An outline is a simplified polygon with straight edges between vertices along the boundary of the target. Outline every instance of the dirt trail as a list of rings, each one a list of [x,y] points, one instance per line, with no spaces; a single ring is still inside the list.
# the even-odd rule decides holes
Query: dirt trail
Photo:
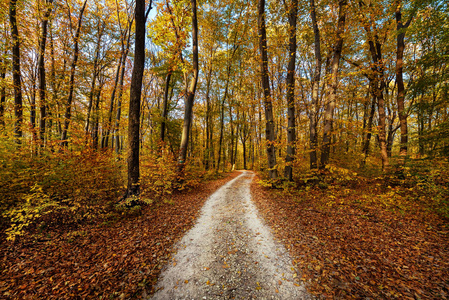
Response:
[[[251,200],[250,184],[254,174],[245,170],[241,175],[224,185],[209,198],[203,207],[197,223],[182,239],[177,246],[177,252],[168,266],[163,271],[152,299],[312,299],[300,283],[291,264],[291,259],[283,246],[274,240],[269,228],[262,221],[258,215],[257,209]]]

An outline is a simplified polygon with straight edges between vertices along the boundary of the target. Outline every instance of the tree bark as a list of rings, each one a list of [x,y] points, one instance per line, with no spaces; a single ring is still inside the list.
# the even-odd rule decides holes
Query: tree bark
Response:
[[[376,42],[369,41],[371,55],[373,60],[374,82],[373,86],[374,88],[374,93],[377,99],[378,112],[379,120],[379,142],[381,151],[382,167],[382,171],[386,171],[388,167],[389,163],[387,148],[386,125],[386,116],[385,107],[384,92],[386,85],[384,77],[384,67],[382,59],[381,50],[381,45],[378,41],[378,38],[376,34],[375,38]]]
[[[140,172],[139,163],[140,145],[139,141],[140,137],[140,118],[141,102],[142,86],[145,58],[145,33],[146,29],[145,6],[145,0],[136,0],[135,7],[135,48],[134,63],[132,73],[130,92],[129,114],[128,137],[128,153],[127,157],[128,169],[128,180],[127,191],[125,197],[129,197],[138,196],[140,193]]]
[[[5,61],[0,56],[0,78],[2,85],[1,83],[0,94],[0,129],[4,130],[5,124],[4,113],[5,109],[6,99],[6,89],[5,84],[6,72],[6,68]]]
[[[98,89],[95,92],[96,99],[95,100],[95,107],[92,120],[93,121],[92,136],[92,149],[97,149],[99,144],[99,133],[100,107],[102,89],[104,84],[104,79],[101,79],[101,76],[99,80],[100,81]]]
[[[82,22],[83,15],[87,4],[87,0],[85,0],[83,5],[80,11],[76,32],[74,40],[74,49],[73,60],[71,66],[70,78],[69,85],[69,94],[67,100],[65,113],[64,118],[64,126],[62,132],[61,140],[61,144],[64,148],[68,146],[68,129],[70,124],[71,114],[71,108],[73,100],[74,86],[75,76],[75,72],[79,55],[79,40]]]
[[[331,66],[331,74],[328,85],[328,98],[326,102],[326,108],[324,116],[324,127],[322,148],[321,155],[321,168],[325,168],[328,164],[330,155],[331,133],[333,126],[333,117],[336,104],[336,96],[338,81],[338,70],[344,41],[343,36],[345,28],[346,10],[347,0],[339,0],[339,12],[337,25],[336,40]]]
[[[405,109],[405,90],[403,78],[403,56],[405,48],[405,29],[407,29],[410,24],[412,17],[403,25],[402,18],[401,7],[402,1],[398,0],[397,2],[395,15],[396,19],[398,35],[397,36],[397,48],[396,71],[397,93],[397,102],[401,136],[400,140],[399,163],[400,166],[404,166],[406,160],[408,149],[408,134],[407,117],[407,113]]]
[[[160,141],[163,145],[165,139],[165,135],[168,112],[169,93],[170,87],[170,83],[172,75],[172,71],[171,66],[166,76],[166,80],[164,92],[163,106],[162,113],[162,118],[160,132]]]
[[[206,146],[204,162],[205,162],[205,168],[207,171],[210,167],[211,163],[211,156],[213,155],[212,146],[213,142],[211,138],[212,134],[211,113],[210,92],[211,88],[212,68],[212,57],[213,52],[211,50],[211,55],[210,59],[211,59],[210,65],[207,78],[206,81],[206,97],[205,95],[206,101]]]
[[[319,86],[321,75],[322,60],[320,46],[320,32],[318,26],[316,15],[315,4],[314,0],[310,0],[311,10],[311,16],[314,34],[314,41],[315,63],[315,67],[314,74],[312,80],[312,98],[311,109],[309,113],[310,125],[309,123],[310,141],[310,169],[317,169],[318,165],[317,158],[317,116],[318,110],[319,90]]]
[[[368,96],[372,96],[372,98],[368,120],[366,128],[366,133],[364,137],[363,145],[362,150],[363,155],[363,159],[360,166],[364,167],[369,153],[369,147],[372,134],[373,118],[374,120],[375,108],[377,103],[377,99],[375,95],[374,94],[373,89],[374,89],[372,80],[370,80],[370,84]]]
[[[261,57],[261,79],[264,98],[266,129],[266,136],[267,144],[266,148],[269,171],[269,175],[271,179],[276,179],[278,175],[276,167],[276,159],[275,138],[275,126],[273,117],[273,113],[271,93],[268,71],[268,64],[267,41],[266,33],[265,14],[265,0],[258,0],[258,21],[259,43],[259,49]]]
[[[124,78],[126,66],[126,59],[128,56],[130,44],[131,32],[131,28],[133,21],[130,21],[128,25],[128,34],[127,38],[126,47],[122,42],[122,58],[123,56],[122,63],[121,71],[117,99],[117,106],[116,119],[114,127],[115,147],[116,154],[120,153],[122,149],[122,144],[120,140],[119,129],[121,114],[122,99],[124,82]]]
[[[53,0],[46,0],[45,3],[46,6],[42,21],[41,22],[41,32],[39,42],[38,65],[38,77],[39,87],[40,109],[40,130],[39,130],[42,146],[44,146],[45,140],[46,124],[47,114],[46,107],[47,109],[46,92],[45,55],[47,36],[47,29],[48,21],[50,14],[52,10],[52,6]]]
[[[14,105],[15,121],[14,132],[16,139],[16,144],[21,144],[21,139],[23,135],[22,129],[23,117],[23,104],[21,82],[20,57],[20,43],[18,27],[17,22],[17,0],[10,0],[9,13],[11,30],[12,48],[12,54],[13,58],[12,63],[13,83],[14,93]]]
[[[96,98],[100,92],[96,85],[97,78],[100,76],[100,69],[99,65],[101,42],[106,23],[102,22],[100,25],[100,20],[97,27],[98,34],[95,51],[95,56],[93,64],[92,81],[91,86],[91,90],[89,94],[89,98],[88,109],[86,119],[85,132],[86,140],[89,135],[90,124],[92,116],[91,116],[94,99],[94,97],[96,101]],[[92,138],[95,135],[92,131]],[[92,144],[95,145],[95,143]]]
[[[179,176],[183,177],[185,163],[189,138],[189,134],[191,126],[192,118],[192,114],[194,102],[195,93],[198,79],[199,72],[198,53],[198,36],[197,13],[197,5],[196,0],[191,0],[192,12],[192,41],[193,63],[193,75],[187,93],[185,108],[184,121],[182,134],[180,147],[178,161],[178,166]]]
[[[102,148],[110,147],[109,146],[109,139],[112,127],[112,119],[114,108],[115,101],[115,97],[117,92],[118,83],[120,78],[120,72],[122,64],[123,56],[123,51],[120,55],[120,57],[119,62],[117,66],[113,89],[111,94],[109,107],[108,118],[108,122],[105,127],[105,134],[102,141]],[[113,138],[112,140],[112,147],[113,145]]]
[[[295,117],[295,78],[296,56],[297,45],[296,32],[298,8],[298,0],[292,0],[289,12],[289,61],[286,80],[287,90],[287,112],[288,116],[287,133],[287,147],[286,164],[284,172],[284,177],[293,182],[293,173],[292,162],[294,161],[296,136]]]

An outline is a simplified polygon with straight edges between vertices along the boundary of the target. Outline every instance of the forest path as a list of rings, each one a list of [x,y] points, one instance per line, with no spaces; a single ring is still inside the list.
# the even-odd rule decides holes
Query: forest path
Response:
[[[153,295],[152,299],[284,299],[311,299],[297,277],[289,255],[283,246],[275,241],[269,229],[259,217],[257,209],[251,200],[250,184],[254,176],[253,172],[243,171],[243,173],[223,186],[210,196],[203,207],[196,224],[182,239],[177,245],[177,252],[162,273],[156,288],[157,292]]]

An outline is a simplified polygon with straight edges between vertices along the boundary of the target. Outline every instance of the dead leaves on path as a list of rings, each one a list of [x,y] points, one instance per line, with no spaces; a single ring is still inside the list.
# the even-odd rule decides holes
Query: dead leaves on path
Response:
[[[447,221],[429,213],[398,213],[373,205],[369,207],[354,204],[354,194],[368,194],[370,186],[353,187],[352,195],[340,197],[331,194],[334,205],[328,206],[329,192],[318,189],[312,189],[307,193],[303,193],[301,199],[279,193],[259,186],[255,179],[252,185],[253,200],[272,228],[277,238],[283,241],[294,257],[294,263],[299,269],[302,281],[306,283],[308,290],[321,298],[360,299],[366,298],[377,299],[449,299],[449,239],[447,229]]]
[[[2,255],[0,265],[0,299],[79,299],[120,298],[125,299],[140,298],[145,294],[150,294],[162,267],[171,258],[170,247],[193,225],[198,212],[209,195],[226,182],[240,174],[236,172],[226,178],[202,184],[193,190],[171,195],[169,201],[143,209],[141,215],[119,221],[111,225],[101,226],[99,224],[80,226],[77,232],[51,233],[38,239],[31,237],[24,238],[14,243],[1,243],[0,248]]]

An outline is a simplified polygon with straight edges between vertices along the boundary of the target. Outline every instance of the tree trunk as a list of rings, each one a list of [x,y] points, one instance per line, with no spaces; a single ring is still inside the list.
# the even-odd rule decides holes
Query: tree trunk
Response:
[[[136,0],[135,7],[135,48],[134,63],[132,73],[130,92],[129,114],[128,137],[128,154],[127,158],[128,168],[128,180],[127,191],[125,197],[129,197],[138,196],[140,192],[140,185],[139,181],[140,177],[139,160],[140,146],[139,142],[140,136],[140,118],[141,102],[142,86],[145,58],[145,32],[146,28],[145,7],[145,0]]]
[[[4,58],[0,57],[0,78],[1,82],[0,95],[0,129],[3,130],[5,126],[5,122],[4,115],[6,100],[6,89],[5,85],[6,71],[6,62],[2,59]]]
[[[205,165],[205,169],[207,170],[210,168],[211,160],[211,152],[213,156],[213,153],[211,150],[213,141],[210,139],[212,129],[211,126],[211,114],[210,91],[211,87],[212,67],[212,62],[211,60],[206,82],[206,97],[205,95],[206,101],[206,145],[204,161]],[[212,54],[210,58],[212,61]]]
[[[98,89],[96,90],[95,95],[96,96],[95,103],[95,108],[93,116],[92,141],[92,149],[97,149],[99,144],[99,129],[100,109],[101,94],[104,83],[104,80],[100,79],[100,84]]]
[[[106,132],[104,136],[104,140],[102,143],[102,148],[109,147],[109,138],[111,133],[112,127],[112,119],[114,108],[116,94],[117,92],[118,84],[120,77],[120,71],[122,66],[122,62],[125,58],[123,57],[124,53],[124,51],[122,51],[120,55],[119,64],[118,62],[114,84],[113,89],[111,94],[109,107],[108,118],[108,122],[105,127],[106,127]],[[113,149],[113,137],[112,140],[112,147]]]
[[[22,133],[23,113],[23,106],[21,82],[20,59],[20,43],[19,34],[16,15],[17,15],[17,0],[11,0],[10,3],[9,10],[11,31],[12,47],[12,54],[13,58],[12,63],[13,83],[14,91],[14,102],[15,124],[14,131],[16,139],[16,143],[20,145],[23,132]]]
[[[86,138],[87,138],[89,134],[91,115],[93,105],[94,97],[96,97],[99,92],[96,86],[97,77],[99,76],[99,72],[100,72],[98,64],[99,60],[101,43],[101,40],[103,33],[105,23],[101,24],[103,25],[98,24],[98,34],[96,46],[95,51],[95,56],[93,64],[93,68],[91,88],[89,95],[88,109],[87,113],[85,129],[85,134]]]
[[[169,92],[171,78],[172,74],[172,71],[171,66],[166,76],[166,80],[164,92],[163,106],[162,115],[162,119],[160,131],[160,141],[163,145],[165,138],[165,131],[168,113]]]
[[[216,165],[217,170],[219,170],[221,159],[222,146],[223,142],[224,130],[224,112],[225,108],[224,107],[225,101],[227,94],[227,90],[229,78],[228,77],[227,85],[226,83],[225,93],[221,102],[221,109],[220,128],[219,143],[218,154],[217,167]]]
[[[286,164],[284,172],[284,177],[293,182],[293,175],[292,162],[294,161],[296,136],[295,119],[295,78],[296,56],[297,45],[296,32],[298,8],[298,0],[292,0],[292,1],[289,13],[289,61],[286,80],[287,90],[287,112],[288,116],[287,133],[287,147]]]
[[[333,126],[333,117],[336,104],[336,95],[338,82],[338,78],[337,78],[339,66],[343,45],[343,37],[345,26],[347,0],[339,0],[339,12],[336,36],[336,43],[335,43],[333,56],[331,64],[331,74],[328,85],[328,96],[324,118],[324,126],[323,141],[321,155],[321,168],[325,168],[328,164],[330,155],[331,133]]]
[[[74,89],[75,73],[77,63],[79,55],[79,40],[82,22],[83,15],[87,4],[87,0],[85,0],[83,5],[80,11],[77,28],[74,40],[74,49],[73,60],[71,66],[70,78],[69,85],[69,93],[66,105],[66,108],[64,118],[64,126],[62,131],[61,142],[62,146],[67,147],[68,145],[68,130],[70,122],[71,116],[71,105],[72,107]]]
[[[115,147],[116,154],[120,153],[122,149],[122,146],[119,133],[119,128],[121,116],[122,97],[123,93],[124,78],[126,66],[126,59],[128,55],[129,51],[131,34],[130,33],[131,21],[128,28],[128,35],[127,39],[126,48],[122,43],[122,55],[123,55],[121,71],[117,99],[117,106],[116,119],[114,127]]]
[[[258,0],[258,20],[259,42],[259,49],[261,57],[261,78],[264,97],[265,110],[266,132],[267,147],[266,149],[268,161],[269,175],[271,179],[276,179],[278,176],[276,166],[276,151],[274,143],[275,143],[275,126],[273,116],[273,112],[271,94],[268,71],[268,62],[267,43],[265,19],[265,0]]]
[[[363,149],[362,147],[363,159],[361,165],[363,167],[365,166],[366,162],[366,160],[369,154],[370,142],[372,135],[372,129],[375,111],[375,109],[377,102],[377,98],[374,91],[374,82],[371,78],[370,80],[369,87],[369,91],[368,95],[373,97],[372,98],[370,109],[367,126],[366,129],[366,135],[364,136]]]
[[[31,88],[30,103],[30,120],[32,139],[33,147],[33,153],[35,153],[37,149],[34,147],[37,141],[36,124],[36,82],[37,70],[34,69],[30,77]]]
[[[196,0],[191,0],[192,12],[192,41],[193,63],[193,75],[187,93],[185,107],[184,122],[183,127],[180,147],[178,161],[178,168],[179,174],[182,178],[184,174],[184,169],[186,158],[188,144],[189,138],[189,133],[191,125],[192,119],[192,114],[194,102],[195,93],[198,79],[199,72],[198,55],[198,36],[197,13],[197,5]]]
[[[320,33],[316,17],[315,3],[314,0],[310,0],[311,10],[311,16],[314,34],[314,41],[315,63],[315,67],[314,74],[312,80],[312,98],[311,109],[309,113],[310,125],[309,123],[310,139],[310,169],[317,169],[318,165],[317,158],[317,116],[318,110],[319,90],[319,86],[321,75],[322,60],[320,46]]]
[[[400,140],[399,163],[400,166],[404,166],[406,160],[408,149],[408,137],[407,114],[404,103],[405,101],[405,89],[403,79],[403,57],[405,46],[404,37],[405,39],[405,29],[409,26],[412,19],[411,17],[404,25],[402,22],[401,4],[402,0],[398,0],[396,6],[397,6],[395,14],[397,26],[397,50],[396,71],[397,93],[397,101],[401,136]]]
[[[47,114],[46,107],[47,109],[46,92],[45,64],[45,54],[47,35],[47,29],[48,21],[50,14],[52,10],[52,6],[53,0],[45,0],[46,7],[41,24],[41,32],[39,42],[38,65],[38,77],[39,87],[40,109],[40,139],[43,147],[44,146],[45,140],[46,124]]]

